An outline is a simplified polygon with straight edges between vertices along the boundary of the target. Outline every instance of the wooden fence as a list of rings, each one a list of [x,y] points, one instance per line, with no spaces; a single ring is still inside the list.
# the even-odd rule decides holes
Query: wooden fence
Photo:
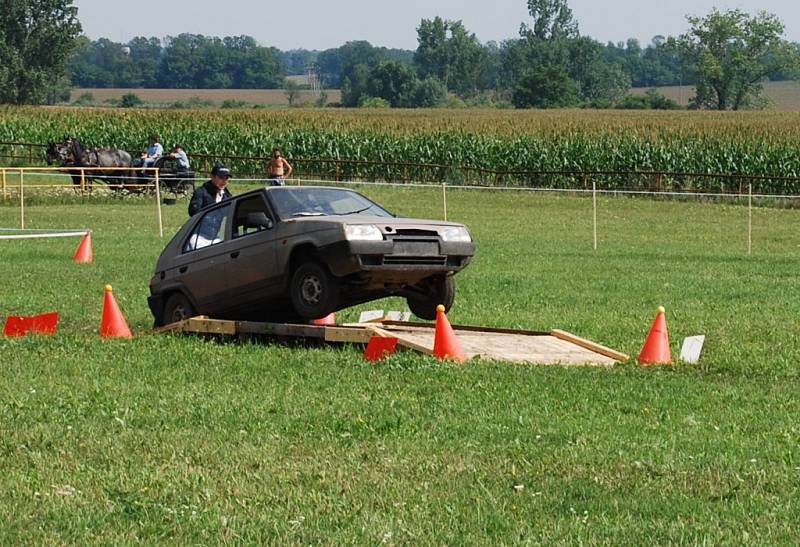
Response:
[[[336,158],[288,158],[294,167],[294,175],[301,178],[337,181],[354,181],[440,183],[457,186],[514,187],[589,191],[593,186],[596,190],[627,192],[747,195],[751,186],[755,195],[784,196],[800,196],[800,177],[752,175],[739,173],[693,173],[650,171],[582,171],[578,170],[544,171],[504,170],[487,167],[444,165],[440,164]],[[197,173],[209,173],[215,163],[222,162],[232,169],[236,178],[266,178],[265,165],[270,157],[264,156],[195,153],[189,155]],[[0,158],[28,165],[44,165],[46,145],[20,142],[0,142]]]

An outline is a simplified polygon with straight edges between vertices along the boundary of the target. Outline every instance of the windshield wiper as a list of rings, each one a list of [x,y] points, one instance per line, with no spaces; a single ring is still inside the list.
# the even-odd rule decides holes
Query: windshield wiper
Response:
[[[316,212],[300,211],[302,212],[297,212],[292,215],[293,217],[304,216],[326,216],[326,214],[322,212]]]
[[[371,208],[372,206],[373,205],[369,205],[365,207],[360,209],[344,213],[341,214],[343,215],[348,215],[357,214],[365,211]]]

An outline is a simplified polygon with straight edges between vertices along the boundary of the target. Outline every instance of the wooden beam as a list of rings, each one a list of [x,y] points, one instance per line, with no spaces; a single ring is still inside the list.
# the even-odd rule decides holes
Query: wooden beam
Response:
[[[470,325],[461,325],[451,324],[451,327],[455,330],[478,332],[498,333],[507,334],[514,334],[534,336],[545,336],[551,334],[548,332],[517,329],[499,328],[485,327]],[[433,330],[436,326],[432,323],[409,322],[386,320],[381,323],[386,326],[411,327],[419,327]]]
[[[569,342],[594,352],[616,360],[622,362],[630,360],[630,356],[589,340],[577,336],[565,331],[557,329],[553,329],[550,334],[555,337]]]
[[[324,329],[324,333],[325,341],[332,342],[352,343],[363,344],[368,343],[371,337],[371,333],[366,328],[358,327],[326,326]]]
[[[217,320],[202,318],[192,318],[185,322],[186,324],[183,328],[183,330],[191,332],[213,334],[222,334],[231,335],[236,334],[236,322],[225,320]]]
[[[393,337],[398,339],[398,344],[404,347],[415,350],[428,355],[433,355],[433,349],[422,345],[412,340],[403,337],[401,333],[393,331],[388,331],[377,326],[373,325],[368,325],[366,328],[377,336],[384,337]]]

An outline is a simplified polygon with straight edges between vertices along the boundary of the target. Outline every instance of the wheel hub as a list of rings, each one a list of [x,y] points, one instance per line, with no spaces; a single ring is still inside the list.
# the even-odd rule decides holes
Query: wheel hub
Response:
[[[187,315],[184,307],[179,305],[173,310],[172,317],[173,322],[181,321],[187,318],[186,315]]]
[[[301,285],[301,293],[303,300],[312,305],[319,303],[322,295],[322,285],[319,279],[314,276],[307,276],[303,278]]]

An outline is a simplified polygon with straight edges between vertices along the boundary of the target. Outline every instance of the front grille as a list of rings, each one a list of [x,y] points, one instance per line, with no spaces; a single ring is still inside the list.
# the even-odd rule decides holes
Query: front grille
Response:
[[[392,239],[397,239],[398,237],[402,239],[411,239],[416,240],[416,238],[422,238],[427,239],[429,238],[438,239],[438,232],[436,231],[416,229],[396,229],[394,237],[388,236]]]
[[[393,241],[393,252],[383,257],[383,265],[408,265],[441,266],[446,265],[447,257],[440,254],[438,233],[434,231],[415,229],[399,229],[393,234],[387,235],[387,239]]]
[[[384,265],[428,265],[441,266],[445,265],[447,259],[443,256],[403,256],[385,255],[383,261]]]

